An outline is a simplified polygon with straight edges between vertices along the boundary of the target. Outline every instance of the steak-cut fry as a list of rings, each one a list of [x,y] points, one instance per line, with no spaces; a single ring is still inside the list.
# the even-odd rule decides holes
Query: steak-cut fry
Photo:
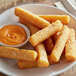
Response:
[[[37,60],[38,58],[37,62],[37,66],[40,67],[48,67],[49,65],[49,64],[46,51],[44,45],[42,44],[40,44],[36,46],[35,49],[36,50],[38,54],[38,56]]]
[[[30,31],[31,35],[39,31],[39,28],[32,24],[28,22],[28,21],[21,18],[19,18],[19,22],[20,22],[28,27]]]
[[[36,61],[27,61],[19,60],[17,64],[20,69],[28,69],[37,67],[37,65]]]
[[[39,28],[35,26],[27,21],[21,18],[19,18],[19,22],[20,22],[28,27],[30,31],[31,35],[39,31]],[[53,38],[51,38],[47,39],[46,41],[44,41],[46,49],[46,50],[49,54],[51,52],[54,45],[54,43],[52,39]]]
[[[57,32],[53,37],[55,44],[59,36],[60,32]],[[62,54],[63,56],[65,53],[65,49]]]
[[[59,36],[56,42],[51,54],[50,55],[50,60],[53,62],[58,62],[64,49],[65,45],[69,35],[69,28],[68,27],[64,25],[62,31],[61,31]]]
[[[49,65],[54,64],[56,64],[56,62],[51,61],[50,56],[49,54],[48,57]]]
[[[61,20],[58,20],[56,21],[47,27],[43,29],[32,35],[29,39],[29,42],[33,45],[31,46],[35,46],[44,41],[53,35],[57,32],[61,30],[63,26],[61,22],[59,21]]]
[[[67,61],[72,61],[76,59],[76,53],[75,40],[75,30],[74,29],[70,29],[69,37],[68,38],[65,48],[65,57]]]
[[[44,28],[48,26],[49,24],[50,26],[50,23],[42,18],[41,18],[38,16],[32,13],[31,12],[21,8],[15,8],[15,15],[24,19],[28,21],[33,24],[39,28]]]
[[[17,64],[17,66],[21,69],[27,69],[34,68],[38,68],[37,64],[38,66],[37,61],[38,60],[34,61],[27,61],[19,60]],[[54,64],[56,63],[50,61],[49,59],[49,55],[46,57],[48,57],[49,65]]]
[[[52,50],[54,46],[54,43],[52,38],[50,38],[46,40],[45,39],[44,43],[46,50],[47,53],[50,54],[51,54]]]
[[[43,44],[40,44],[35,47],[35,48],[38,54],[38,57],[36,61],[21,61],[23,60],[18,61],[18,67],[22,69],[25,69],[37,67],[48,67],[49,65],[47,54],[45,48]]]
[[[54,42],[56,42],[59,36],[60,32],[58,32],[53,36]]]
[[[12,47],[0,46],[0,57],[10,58],[13,59],[24,60],[31,61],[35,61],[37,57],[37,53],[33,50],[29,50],[21,49],[14,48]]]
[[[38,16],[50,22],[51,23],[57,20],[59,20],[64,24],[68,24],[70,21],[70,16],[68,15],[40,15]]]

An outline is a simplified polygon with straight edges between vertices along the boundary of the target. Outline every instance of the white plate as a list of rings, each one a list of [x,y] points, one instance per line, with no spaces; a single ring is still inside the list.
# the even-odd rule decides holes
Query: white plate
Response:
[[[69,63],[63,58],[61,58],[60,63],[54,64],[55,65],[50,65],[50,67],[46,68],[40,68],[26,69],[22,70],[17,68],[17,64],[16,66],[17,61],[15,60],[3,58],[0,58],[0,71],[8,75],[15,76],[47,76],[56,75],[61,73],[67,70],[73,66],[74,66],[74,65],[76,62],[76,61],[70,62]],[[36,4],[27,4],[19,6],[20,7],[28,10],[34,13],[35,14],[40,15],[38,14],[42,15],[40,14],[44,15],[45,13],[46,15],[51,14],[55,14],[60,15],[64,14],[62,15],[66,14],[70,15],[71,19],[71,21],[69,25],[69,27],[73,27],[76,31],[76,21],[74,17],[70,14],[54,7],[48,5]],[[4,24],[8,22],[14,22],[12,23],[18,22],[18,18],[14,15],[14,8],[12,8],[6,11],[0,15],[0,25]],[[27,45],[24,47],[30,49],[31,47],[29,44],[30,43],[26,43],[29,45]]]

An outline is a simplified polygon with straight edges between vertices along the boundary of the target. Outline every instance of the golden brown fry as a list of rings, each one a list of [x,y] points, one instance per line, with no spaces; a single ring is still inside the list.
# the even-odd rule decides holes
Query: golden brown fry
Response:
[[[40,67],[48,67],[49,65],[49,64],[46,51],[44,45],[42,44],[40,44],[35,47],[35,48],[38,54],[38,56],[37,60],[38,58],[37,62],[37,66]]]
[[[52,50],[54,46],[54,42],[53,42],[52,38],[50,38],[46,40],[45,39],[44,43],[46,50],[48,54],[51,54]]]
[[[62,31],[60,33],[59,37],[56,42],[51,54],[50,55],[50,60],[53,62],[58,62],[64,49],[65,45],[69,35],[69,28],[68,27],[64,25]]]
[[[55,44],[59,36],[60,32],[57,32],[53,37]],[[62,55],[66,54],[65,53],[65,50],[64,49]]]
[[[29,50],[21,49],[22,50],[15,48],[3,46],[0,46],[0,57],[4,57],[13,59],[24,60],[31,61],[35,61],[37,57],[37,53],[33,50]]]
[[[29,28],[31,34],[33,34],[39,31],[39,28],[32,24],[28,22],[28,21],[21,18],[19,18],[19,22],[20,22],[25,25]]]
[[[28,61],[20,61],[18,62],[18,67],[23,69],[27,69],[27,68],[34,68],[34,67],[38,67],[37,65],[37,63],[39,63],[39,61],[29,62]],[[36,26],[33,25],[27,21],[20,18],[19,21],[24,24],[30,29],[31,34],[33,34],[36,33],[39,30]],[[41,62],[41,64],[40,65],[42,64],[42,66],[39,66],[39,67],[45,67],[48,66],[48,64],[47,61],[45,61],[47,56],[46,56],[46,51],[45,52],[44,45],[43,44],[39,44],[38,46],[41,46],[41,48],[40,51],[43,51],[43,53],[42,54],[40,54],[40,52],[39,53],[40,55],[42,55],[42,56],[45,55],[44,59],[45,58],[45,60],[43,60],[44,61],[44,63]],[[45,64],[44,66],[43,64]],[[38,48],[36,47],[36,48]],[[41,49],[43,49],[41,50]],[[32,28],[33,28],[33,29]],[[39,50],[38,50],[39,51]]]
[[[37,62],[35,61],[27,61],[19,60],[17,64],[20,69],[28,69],[37,67]]]
[[[33,45],[31,46],[36,46],[37,45],[43,41],[44,41],[53,35],[57,32],[61,30],[63,26],[61,22],[59,21],[61,20],[58,20],[56,21],[47,27],[43,29],[32,35],[29,39],[29,42]]]
[[[70,16],[68,15],[40,15],[38,16],[50,22],[51,23],[57,20],[59,20],[64,24],[68,24],[70,21]]]
[[[53,37],[54,41],[56,42],[59,36],[60,32],[57,32]]]
[[[28,21],[32,24],[33,24],[39,28],[44,28],[48,26],[49,24],[50,26],[50,23],[42,18],[38,17],[40,16],[35,15],[32,13],[24,9],[20,8],[15,8],[15,15],[24,19]]]
[[[68,38],[65,48],[65,57],[67,61],[72,61],[76,59],[76,53],[75,40],[75,30],[74,29],[70,29],[69,37]]]
[[[35,61],[27,61],[19,60],[17,64],[20,69],[27,69],[34,68],[38,68],[37,64],[37,60]],[[54,64],[56,63],[51,62],[49,59],[49,54],[48,57],[49,65]]]
[[[36,61],[21,61],[23,60],[18,61],[18,67],[21,69],[27,69],[37,67],[48,67],[49,65],[48,59],[47,56],[45,48],[43,44],[40,44],[35,47],[35,48],[38,53],[38,57]]]
[[[39,28],[35,26],[27,21],[21,18],[19,18],[19,22],[20,22],[27,26],[29,29],[31,33],[32,34],[33,34],[39,31]],[[43,42],[45,42],[45,46],[48,53],[51,52],[52,49],[54,45],[52,38],[50,38],[45,41]]]
[[[37,64],[37,60],[35,61],[27,61],[19,60],[17,64],[20,69],[27,69],[34,68],[38,68]],[[50,64],[51,64],[51,63],[50,62]]]
[[[56,64],[56,62],[51,61],[50,56],[49,54],[48,57],[49,65],[54,64]]]

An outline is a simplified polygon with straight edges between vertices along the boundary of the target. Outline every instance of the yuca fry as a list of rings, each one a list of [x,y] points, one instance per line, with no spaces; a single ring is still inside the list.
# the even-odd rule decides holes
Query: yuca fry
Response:
[[[25,69],[37,67],[48,67],[49,65],[49,64],[46,51],[44,45],[42,44],[40,44],[35,47],[35,48],[38,54],[38,57],[36,61],[21,61],[23,60],[18,61],[18,67],[22,69]]]
[[[59,36],[60,32],[57,32],[53,37],[55,44]],[[66,54],[65,53],[65,50],[64,49],[62,55]]]
[[[37,64],[38,67],[48,67],[49,65],[49,64],[46,51],[44,45],[42,44],[40,44],[36,46],[35,49],[37,52],[38,53]]]
[[[18,61],[18,67],[22,69],[25,69],[37,67],[48,67],[49,65],[49,64],[46,51],[44,45],[42,44],[40,44],[35,47],[35,48],[38,53],[38,57],[36,61],[21,61],[23,60]]]
[[[67,61],[72,61],[76,59],[76,54],[75,41],[75,30],[74,29],[70,29],[69,37],[68,38],[65,48],[65,57]]]
[[[13,59],[24,60],[31,61],[35,61],[37,57],[37,53],[33,50],[29,50],[21,49],[22,50],[15,48],[3,46],[0,46],[0,57],[4,57]]]
[[[59,36],[60,32],[58,32],[53,36],[54,42],[56,42]]]
[[[42,57],[45,58],[45,60],[43,59],[43,61],[38,58],[38,61],[34,61],[34,62],[28,62],[28,61],[20,61],[18,62],[18,66],[19,68],[26,69],[26,68],[34,68],[34,67],[38,67],[37,65],[37,63],[39,64],[39,62],[42,62],[40,63],[41,66],[39,66],[39,67],[47,67],[48,66],[48,62],[46,58],[47,58],[47,55],[43,44],[39,44],[36,48],[39,47],[38,49],[40,49],[38,50],[41,59],[42,58],[41,55],[43,56],[43,55],[46,57]],[[20,18],[19,20],[20,20],[21,23],[25,24],[29,28],[32,35],[33,33],[35,33],[40,30],[37,27],[32,24],[31,24],[25,20],[22,19]],[[42,53],[42,51],[44,52]],[[34,32],[31,31],[34,31]],[[32,27],[34,27],[32,28]],[[41,50],[39,51],[39,50]],[[44,63],[43,62],[44,61]],[[41,53],[42,53],[42,54]]]
[[[48,26],[49,24],[50,26],[50,23],[42,18],[41,18],[38,16],[24,9],[20,8],[15,8],[15,15],[24,19],[28,21],[33,24],[39,28],[44,28]]]
[[[64,49],[65,45],[69,35],[69,28],[68,27],[64,25],[62,31],[60,33],[59,37],[56,42],[51,54],[50,55],[50,60],[53,62],[58,62]]]
[[[48,27],[45,28],[30,36],[32,37],[29,38],[29,42],[33,45],[31,46],[36,46],[37,45],[43,41],[44,41],[53,35],[57,32],[61,30],[63,26],[61,22],[59,21],[61,20],[58,20],[56,21],[48,26]]]
[[[34,68],[38,68],[37,64],[37,60],[35,61],[27,61],[19,60],[17,64],[20,69],[27,69]],[[47,58],[48,56],[49,65],[54,64],[56,63],[54,61],[53,63],[50,59],[50,56],[48,54]]]
[[[30,31],[31,35],[39,31],[39,28],[35,26],[27,21],[21,18],[19,18],[19,22],[20,22],[28,27]],[[52,38],[47,39],[46,41],[44,41],[46,49],[48,53],[51,52],[52,49],[54,45]]]
[[[35,61],[27,61],[19,60],[17,64],[17,66],[21,69],[27,69],[34,68],[38,68],[37,64],[37,60]],[[50,64],[54,64],[56,63],[50,62],[49,58],[49,54],[47,57],[48,57],[49,64],[52,65]]]
[[[56,62],[51,61],[50,56],[49,54],[48,57],[49,65],[54,64],[56,64]]]
[[[50,22],[51,23],[57,20],[59,20],[64,24],[68,24],[70,21],[70,16],[68,15],[40,15],[38,16]]]
[[[19,60],[17,64],[20,69],[28,69],[37,67],[37,62],[35,61],[27,61]]]
[[[28,21],[21,18],[19,18],[19,22],[20,22],[25,25],[29,28],[31,34],[33,34],[39,31],[39,28],[28,22]]]
[[[25,20],[21,18],[19,18],[19,22],[20,22],[26,25],[29,29],[31,33],[32,34],[37,33],[35,32],[39,31],[38,27],[37,27]],[[52,39],[50,38],[48,39],[44,42],[45,44],[46,50],[49,54],[53,48],[54,44]]]
[[[35,61],[27,61],[19,60],[17,64],[20,69],[27,69],[34,68],[38,68],[37,64],[37,60]]]
[[[50,38],[46,40],[45,39],[44,43],[46,50],[47,53],[50,54],[51,54],[52,50],[54,46],[54,42],[53,42],[52,38]]]

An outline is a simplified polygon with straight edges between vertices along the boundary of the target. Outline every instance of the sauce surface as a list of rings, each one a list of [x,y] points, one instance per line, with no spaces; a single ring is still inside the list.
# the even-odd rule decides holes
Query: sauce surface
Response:
[[[25,31],[22,27],[15,25],[7,25],[5,26],[0,29],[0,42],[1,42],[8,45],[17,45],[22,43],[26,41],[27,37],[27,35]]]

